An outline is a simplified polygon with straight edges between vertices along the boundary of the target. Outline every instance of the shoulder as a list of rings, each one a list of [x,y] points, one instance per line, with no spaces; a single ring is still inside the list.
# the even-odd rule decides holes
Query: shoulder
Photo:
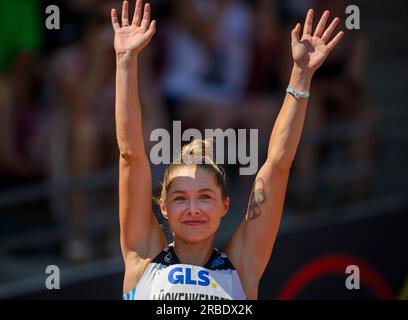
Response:
[[[132,253],[128,254],[125,260],[125,271],[123,287],[123,292],[128,292],[132,290],[137,284],[142,277],[148,267],[150,263],[158,262],[164,256],[162,255],[168,251],[168,247],[161,248],[156,250],[149,253],[146,257],[142,257],[136,254],[137,253]]]

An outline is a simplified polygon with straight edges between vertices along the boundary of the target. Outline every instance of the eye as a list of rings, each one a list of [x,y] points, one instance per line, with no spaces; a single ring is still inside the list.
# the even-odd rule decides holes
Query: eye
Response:
[[[207,194],[202,194],[200,197],[200,199],[206,199],[204,200],[211,199],[211,196]]]
[[[177,196],[177,197],[173,199],[176,201],[181,201],[185,200],[185,197],[181,196]]]

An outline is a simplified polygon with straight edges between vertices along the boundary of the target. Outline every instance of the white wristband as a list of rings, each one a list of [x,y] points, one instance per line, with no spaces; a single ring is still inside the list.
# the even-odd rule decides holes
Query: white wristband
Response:
[[[297,99],[300,98],[309,98],[310,94],[309,92],[304,92],[298,91],[294,89],[290,86],[288,86],[286,90],[286,92],[292,95]]]

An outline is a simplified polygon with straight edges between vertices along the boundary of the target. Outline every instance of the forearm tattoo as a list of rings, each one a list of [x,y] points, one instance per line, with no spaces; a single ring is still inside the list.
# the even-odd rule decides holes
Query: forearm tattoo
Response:
[[[260,216],[262,212],[261,209],[260,205],[265,202],[266,198],[265,187],[264,182],[262,178],[257,178],[254,183],[251,193],[247,212],[248,218],[249,220],[253,220]]]

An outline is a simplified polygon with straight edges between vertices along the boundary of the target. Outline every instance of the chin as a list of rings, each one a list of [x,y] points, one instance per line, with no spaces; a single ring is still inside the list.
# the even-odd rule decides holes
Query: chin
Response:
[[[182,232],[178,233],[178,237],[182,239],[182,240],[186,242],[197,243],[201,242],[205,240],[206,240],[214,234],[210,232],[202,232],[191,230],[183,230]]]

